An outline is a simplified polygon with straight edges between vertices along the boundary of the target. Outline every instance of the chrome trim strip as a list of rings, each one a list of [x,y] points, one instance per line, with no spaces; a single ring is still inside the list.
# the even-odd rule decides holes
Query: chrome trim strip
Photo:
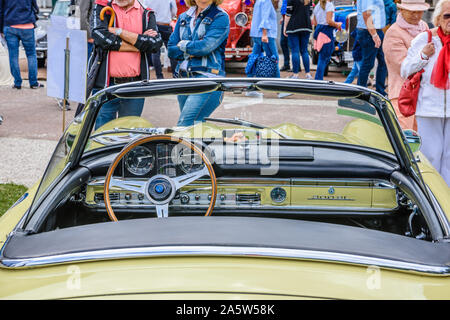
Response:
[[[358,179],[337,180],[321,179],[299,179],[295,178],[293,179],[289,178],[283,179],[278,178],[274,179],[268,178],[238,178],[223,177],[217,178],[217,182],[222,186],[234,186],[238,183],[244,183],[245,187],[250,186],[266,186],[270,187],[276,185],[283,185],[295,187],[326,187],[330,185],[340,188],[360,188],[383,189],[395,189],[396,187],[387,181],[370,179],[366,180]],[[87,184],[91,186],[103,186],[104,182],[104,178],[98,177],[93,179]],[[202,182],[209,183],[209,180],[200,178],[196,182]],[[134,178],[136,177],[128,179],[139,180],[148,180],[148,178]],[[369,185],[352,185],[352,183],[364,183]],[[309,181],[312,184],[308,184]]]
[[[274,205],[246,204],[220,204],[220,201],[216,206],[215,210],[220,211],[220,209],[249,209],[265,211],[282,210],[279,214],[299,213],[300,211],[304,211],[313,214],[316,212],[329,211],[334,213],[339,212],[351,212],[367,214],[372,213],[390,213],[395,211],[399,207],[393,208],[384,208],[354,207],[321,206],[293,206],[281,204],[276,206]],[[154,209],[155,205],[148,202],[144,203],[129,204],[125,204],[112,202],[113,207],[117,209],[137,208]],[[178,204],[171,204],[171,208],[175,210],[186,209],[197,210],[203,210],[208,206],[205,204]],[[105,209],[104,203],[85,203],[86,206],[90,208],[96,208]]]
[[[157,247],[135,248],[101,250],[78,253],[74,253],[27,259],[1,259],[1,266],[8,268],[23,268],[68,263],[115,259],[136,258],[164,257],[183,256],[232,256],[268,258],[294,259],[362,265],[371,266],[376,266],[381,268],[412,272],[424,273],[440,275],[450,275],[450,266],[436,266],[412,263],[386,259],[350,254],[309,250],[274,248],[245,247],[207,246],[159,246]]]

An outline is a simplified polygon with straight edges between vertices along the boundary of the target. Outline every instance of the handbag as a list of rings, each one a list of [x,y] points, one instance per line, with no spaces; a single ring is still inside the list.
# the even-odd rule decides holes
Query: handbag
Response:
[[[268,78],[275,78],[277,75],[278,62],[275,56],[270,57],[266,56],[261,56],[256,60],[255,67],[255,76],[257,77]]]
[[[414,74],[410,75],[404,82],[400,91],[398,101],[398,107],[401,114],[406,117],[412,116],[416,113],[417,103],[420,86],[422,75],[425,69],[422,69]],[[432,39],[432,34],[430,30],[427,30],[428,34],[428,44]]]

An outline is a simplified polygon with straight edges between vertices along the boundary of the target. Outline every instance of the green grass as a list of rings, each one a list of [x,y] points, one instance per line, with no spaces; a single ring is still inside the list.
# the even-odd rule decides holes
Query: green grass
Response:
[[[27,187],[21,185],[9,184],[0,184],[0,216],[1,216],[24,194],[27,189]]]

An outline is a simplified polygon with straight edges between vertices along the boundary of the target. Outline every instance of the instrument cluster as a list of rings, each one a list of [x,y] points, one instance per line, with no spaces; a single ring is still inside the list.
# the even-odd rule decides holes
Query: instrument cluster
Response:
[[[185,145],[172,143],[162,143],[152,144],[151,143],[138,146],[129,151],[123,160],[124,171],[126,176],[146,177],[161,174],[171,177],[182,175],[201,169],[204,164],[200,156]]]

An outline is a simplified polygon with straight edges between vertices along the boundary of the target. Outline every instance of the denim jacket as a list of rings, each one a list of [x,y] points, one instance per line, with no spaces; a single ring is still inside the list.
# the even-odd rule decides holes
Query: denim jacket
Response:
[[[174,73],[181,77],[190,76],[205,76],[212,77],[225,75],[225,48],[228,37],[230,25],[228,14],[223,10],[213,4],[199,14],[195,22],[195,13],[196,7],[191,7],[190,9],[179,16],[177,23],[168,43],[168,53],[170,58],[180,61],[179,62]]]

